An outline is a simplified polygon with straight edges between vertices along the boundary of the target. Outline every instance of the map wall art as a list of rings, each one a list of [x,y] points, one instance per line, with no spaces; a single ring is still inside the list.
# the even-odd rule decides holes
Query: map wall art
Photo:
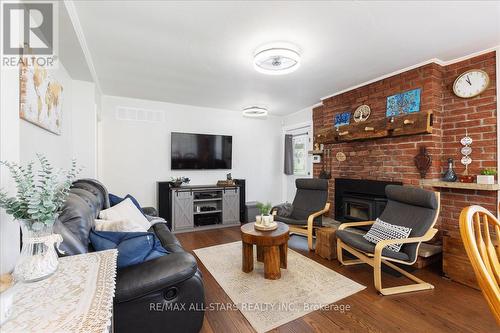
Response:
[[[61,135],[62,119],[62,108],[63,86],[49,75],[48,70],[35,64],[31,65],[21,65],[20,84],[20,107],[19,112],[20,118],[25,120],[58,135]]]

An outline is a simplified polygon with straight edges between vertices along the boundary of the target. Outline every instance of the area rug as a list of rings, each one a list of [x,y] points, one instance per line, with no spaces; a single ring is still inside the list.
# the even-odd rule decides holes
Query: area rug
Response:
[[[265,332],[317,310],[327,307],[333,309],[343,309],[345,305],[340,305],[331,304],[364,289],[365,287],[306,257],[292,250],[288,249],[288,269],[281,269],[281,280],[265,280],[263,265],[254,259],[254,270],[250,273],[244,273],[241,269],[241,241],[231,243],[193,250],[194,252],[237,307],[257,332]],[[254,258],[257,253],[254,249]]]

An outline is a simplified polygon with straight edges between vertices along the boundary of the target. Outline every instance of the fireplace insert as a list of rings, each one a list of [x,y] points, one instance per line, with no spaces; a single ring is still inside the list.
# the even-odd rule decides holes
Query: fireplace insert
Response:
[[[337,178],[335,181],[335,220],[342,222],[347,222],[373,220],[380,216],[386,205],[387,201],[385,194],[385,187],[390,184],[399,185],[403,184],[400,182],[394,182],[367,180]]]

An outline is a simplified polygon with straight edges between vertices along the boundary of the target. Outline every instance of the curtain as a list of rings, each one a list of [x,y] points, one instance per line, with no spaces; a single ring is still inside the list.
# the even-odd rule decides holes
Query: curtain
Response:
[[[293,135],[289,134],[285,134],[284,155],[284,174],[287,175],[293,175]]]

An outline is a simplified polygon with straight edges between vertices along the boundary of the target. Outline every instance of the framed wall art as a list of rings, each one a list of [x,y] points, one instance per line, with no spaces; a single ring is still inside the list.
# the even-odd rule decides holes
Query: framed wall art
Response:
[[[53,78],[52,78],[47,69],[36,65],[22,65],[20,76],[20,102],[19,117],[57,135],[61,135],[62,119],[62,110],[63,86]]]
[[[345,113],[340,113],[335,115],[334,120],[334,126],[337,127],[343,126],[345,125],[349,125],[351,116],[350,112],[343,112]]]
[[[420,104],[421,90],[420,88],[387,97],[386,114],[387,117],[393,117],[410,113],[419,112],[420,110]]]

